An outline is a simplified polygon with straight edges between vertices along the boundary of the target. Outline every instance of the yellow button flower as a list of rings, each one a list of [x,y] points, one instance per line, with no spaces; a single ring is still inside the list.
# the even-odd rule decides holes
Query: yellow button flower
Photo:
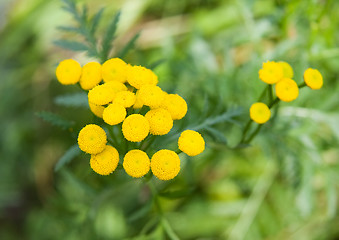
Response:
[[[85,152],[91,154],[97,154],[103,151],[105,148],[107,141],[107,137],[105,132],[100,126],[93,124],[89,124],[82,128],[78,136],[78,144],[80,149]]]
[[[127,91],[128,90],[125,84],[122,83],[117,81],[111,81],[103,84],[112,90],[112,92],[118,93],[117,92],[123,91]]]
[[[293,78],[294,74],[292,67],[287,62],[281,61],[279,62],[278,62],[281,66],[283,70],[283,77],[286,78],[291,78],[289,79]]]
[[[169,111],[173,120],[179,120],[183,118],[186,115],[187,111],[187,104],[185,100],[180,96],[177,94],[167,94],[165,97],[163,102],[162,103],[161,107]]]
[[[316,69],[308,68],[304,73],[304,80],[307,86],[314,90],[319,89],[323,86],[323,78],[320,72]]]
[[[166,134],[172,129],[173,125],[173,121],[171,117],[171,115],[167,110],[160,108],[156,109],[153,109],[147,112],[145,116],[148,121],[149,121],[150,127],[150,133],[154,135],[164,135]]]
[[[268,62],[264,62],[263,65],[262,69],[259,70],[259,78],[264,82],[269,84],[273,84],[276,83],[282,79],[284,75],[282,66],[278,63],[273,61],[266,61]]]
[[[291,79],[285,78],[284,78],[275,85],[275,89],[277,97],[281,100],[287,102],[293,101],[294,100],[298,97],[299,93],[299,89],[295,81]]]
[[[158,179],[163,180],[168,180],[172,179],[177,176],[180,170],[180,160],[177,154],[173,151],[165,149],[164,149],[157,152],[152,156],[151,161],[151,169],[153,173]]]
[[[114,171],[117,167],[119,162],[119,154],[117,150],[113,147],[109,145],[106,145],[105,149],[100,153],[95,155],[91,155],[90,164],[91,168],[97,173],[101,175],[108,175]]]
[[[133,142],[139,142],[145,139],[149,133],[150,126],[148,120],[143,116],[139,114],[132,114],[127,117],[124,121],[122,125],[122,131],[124,136],[128,141]]]
[[[151,108],[155,108],[160,107],[166,95],[166,94],[160,87],[148,84],[142,86],[139,91],[139,96],[144,105],[148,106]]]
[[[134,105],[133,106],[134,109],[139,109],[143,107],[143,103],[141,99],[140,100],[139,89],[136,93],[136,100]]]
[[[141,66],[134,66],[130,68],[127,76],[127,80],[129,84],[137,89],[138,89],[142,88],[140,87],[146,84],[157,85],[158,81],[158,77],[151,70]]]
[[[135,178],[139,178],[143,176],[149,172],[150,168],[150,160],[146,153],[140,150],[135,150],[130,151],[125,155],[123,163],[123,167],[128,175]]]
[[[113,100],[118,92],[123,91],[122,89],[127,89],[125,85],[119,82],[112,81],[112,82],[105,83],[101,85],[96,86],[88,92],[88,101],[93,104],[98,105],[105,105],[113,101]]]
[[[67,59],[62,61],[61,61],[56,69],[56,75],[57,79],[61,84],[65,85],[69,85],[77,83],[80,79],[81,74],[82,70],[81,65],[76,61],[72,59]]]
[[[134,93],[129,91],[120,91],[122,92],[118,92],[113,100],[113,102],[117,103],[121,105],[126,108],[128,108],[135,104],[136,98],[136,97]]]
[[[90,109],[94,115],[95,115],[100,118],[103,118],[103,112],[105,108],[102,106],[96,105],[89,102],[89,105]]]
[[[128,69],[128,65],[121,59],[117,58],[113,58],[108,60],[102,65],[102,76],[104,81],[106,82],[113,81],[117,81],[122,83],[126,82],[127,78]]]
[[[114,102],[104,109],[103,114],[103,119],[107,124],[112,125],[116,125],[122,122],[125,118],[127,113],[126,110],[121,104]]]
[[[259,124],[262,124],[267,122],[270,118],[271,114],[270,110],[266,104],[259,102],[252,104],[250,108],[250,118],[255,122]]]
[[[89,90],[93,88],[101,82],[102,78],[101,68],[101,64],[97,62],[89,62],[83,66],[82,71],[81,77],[79,82],[82,89],[87,90]]]
[[[181,134],[178,140],[178,145],[179,149],[185,153],[190,156],[195,156],[203,152],[205,148],[205,142],[202,136],[198,132],[191,130],[186,130],[181,133]]]

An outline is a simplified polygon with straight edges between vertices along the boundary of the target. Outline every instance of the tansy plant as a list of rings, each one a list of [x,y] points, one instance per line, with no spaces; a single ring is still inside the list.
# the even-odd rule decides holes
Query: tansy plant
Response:
[[[127,64],[120,58],[112,58],[101,64],[94,62],[90,62],[81,67],[78,62],[72,59],[68,59],[60,62],[56,70],[56,75],[59,82],[64,85],[79,84],[82,89],[88,92],[88,101],[91,111],[98,117],[103,119],[103,125],[89,124],[82,128],[78,135],[78,145],[82,151],[91,155],[90,166],[95,172],[101,175],[108,175],[115,171],[120,161],[121,156],[122,165],[127,174],[135,178],[143,177],[151,170],[154,176],[161,180],[170,180],[177,176],[180,170],[180,160],[177,153],[183,152],[190,156],[195,156],[203,152],[205,148],[205,142],[203,138],[198,132],[191,130],[184,130],[178,139],[178,149],[175,151],[167,149],[162,149],[154,153],[150,160],[149,155],[151,151],[152,142],[159,136],[168,134],[172,128],[175,120],[180,120],[186,115],[187,109],[186,101],[180,96],[176,94],[168,94],[158,86],[158,77],[153,71],[141,66],[134,66]],[[120,140],[117,135],[121,136]]]

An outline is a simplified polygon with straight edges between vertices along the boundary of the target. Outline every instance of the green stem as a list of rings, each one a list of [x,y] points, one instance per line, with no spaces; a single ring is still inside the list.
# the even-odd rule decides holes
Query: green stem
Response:
[[[111,126],[109,126],[108,129],[109,134],[112,140],[114,147],[117,147],[118,145],[118,143],[114,133],[113,132],[113,127]]]
[[[306,86],[307,86],[305,82],[304,82],[298,85],[299,90],[300,89]]]
[[[270,103],[268,106],[269,108],[270,109],[281,100],[277,98],[276,98],[271,102]]]
[[[250,127],[253,122],[251,119],[247,122],[247,123],[243,131],[242,137],[241,140],[239,144],[243,143],[245,139],[247,133],[250,128]]]
[[[262,128],[263,124],[259,124],[261,125],[258,125],[255,131],[251,134],[249,138],[245,141],[243,142],[249,144],[255,136],[259,133],[261,128]]]
[[[270,87],[270,85],[267,85],[266,89],[265,87],[258,100],[259,103],[264,97],[266,92]]]
[[[269,101],[272,102],[273,100],[273,86],[271,85],[269,85]]]
[[[154,135],[149,135],[149,136],[148,140],[144,141],[140,147],[141,150],[145,151],[152,145],[156,138],[156,136]]]
[[[178,149],[174,152],[178,154],[182,153],[182,150]]]

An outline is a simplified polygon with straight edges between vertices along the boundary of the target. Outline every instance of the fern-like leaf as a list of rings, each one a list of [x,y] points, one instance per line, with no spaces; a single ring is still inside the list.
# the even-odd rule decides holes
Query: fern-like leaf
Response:
[[[64,130],[69,129],[74,126],[75,123],[72,121],[67,120],[56,114],[51,112],[42,111],[37,113],[36,114],[36,115],[45,121],[55,126],[59,127]]]
[[[75,107],[88,108],[88,101],[87,94],[82,92],[78,92],[80,93],[75,93],[63,95],[59,96],[54,99],[54,101],[57,105],[69,107]]]
[[[79,149],[78,145],[74,145],[68,149],[65,153],[59,160],[56,164],[54,169],[55,171],[56,172],[60,170],[64,165],[69,163],[70,162],[81,153],[80,149]]]
[[[102,47],[102,61],[104,61],[109,57],[109,53],[112,45],[112,41],[114,40],[114,36],[116,32],[118,23],[119,21],[121,12],[119,10],[115,16],[109,26],[103,40]]]

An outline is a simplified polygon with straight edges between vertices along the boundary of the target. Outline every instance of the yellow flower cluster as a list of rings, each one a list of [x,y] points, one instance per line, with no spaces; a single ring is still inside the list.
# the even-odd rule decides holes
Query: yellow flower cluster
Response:
[[[298,86],[296,82],[292,79],[294,75],[294,72],[291,66],[286,62],[281,61],[279,62],[272,61],[268,61],[263,63],[262,67],[259,71],[259,79],[268,84],[275,84],[275,93],[278,99],[285,102],[290,102],[296,99],[299,95],[299,88],[303,86],[303,85]],[[255,123],[262,124],[266,122],[270,119],[271,113],[269,107],[264,103],[259,102],[253,104],[250,109],[250,117]],[[320,89],[323,84],[323,80],[322,76],[318,70],[309,68],[304,72],[304,81],[306,85],[312,89]]]
[[[88,99],[89,107],[95,116],[102,118],[108,129],[115,125],[119,125],[123,136],[128,142],[139,142],[146,141],[146,145],[151,144],[150,135],[154,137],[168,134],[171,130],[175,120],[181,120],[187,113],[187,103],[180,95],[167,93],[158,86],[158,77],[153,71],[141,66],[133,66],[118,58],[112,58],[101,64],[94,62],[87,63],[82,67],[76,60],[69,59],[62,61],[56,69],[57,80],[63,84],[79,84],[82,89],[88,91]],[[171,150],[163,149],[156,152],[150,160],[146,152],[142,151],[143,142],[137,146],[141,149],[134,149],[127,152],[123,159],[122,165],[128,175],[137,178],[144,176],[151,168],[153,175],[162,180],[169,180],[177,176],[180,170],[180,160],[177,153]],[[107,137],[103,128],[94,124],[89,124],[80,131],[78,137],[78,143],[81,150],[91,155],[90,164],[92,169],[98,174],[107,175],[113,172],[119,163],[119,152],[112,146],[107,144]],[[178,139],[178,149],[190,156],[196,156],[205,150],[205,141],[199,133],[191,130],[185,130]],[[109,144],[114,144],[110,140]]]

